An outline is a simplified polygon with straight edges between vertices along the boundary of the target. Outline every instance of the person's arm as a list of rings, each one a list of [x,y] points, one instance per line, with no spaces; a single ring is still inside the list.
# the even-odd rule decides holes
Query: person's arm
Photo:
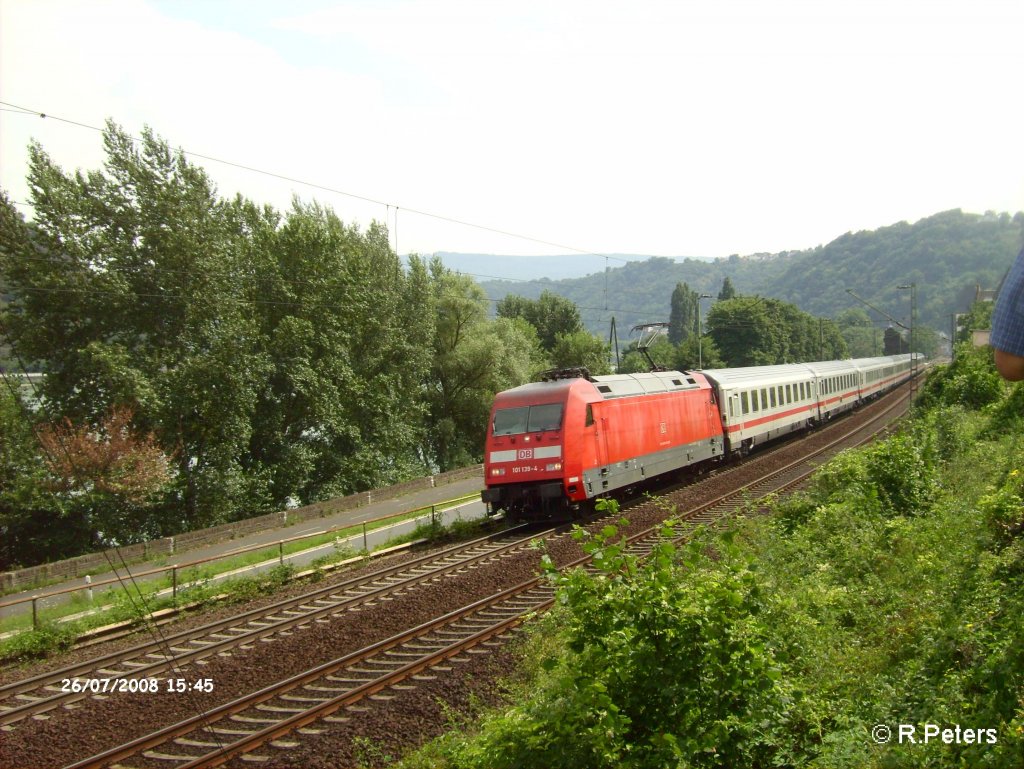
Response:
[[[1010,381],[1024,380],[1024,250],[1022,250],[1003,281],[992,317],[991,344],[995,352],[995,365],[1001,376]]]
[[[1019,381],[1024,380],[1024,357],[998,349],[995,349],[995,364],[998,371],[1002,377],[1010,381]]]

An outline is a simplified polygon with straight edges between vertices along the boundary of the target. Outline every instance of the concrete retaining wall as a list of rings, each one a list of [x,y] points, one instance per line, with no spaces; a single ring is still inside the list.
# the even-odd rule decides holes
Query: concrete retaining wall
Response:
[[[106,551],[87,554],[73,558],[8,572],[0,573],[0,590],[8,592],[41,583],[77,577],[92,572],[109,570],[111,564],[119,566],[122,558],[127,562],[137,561],[225,541],[251,533],[279,528],[286,525],[363,507],[373,502],[396,498],[412,492],[448,484],[482,474],[482,464],[416,479],[382,489],[359,493],[329,500],[290,510],[278,512],[199,530]]]

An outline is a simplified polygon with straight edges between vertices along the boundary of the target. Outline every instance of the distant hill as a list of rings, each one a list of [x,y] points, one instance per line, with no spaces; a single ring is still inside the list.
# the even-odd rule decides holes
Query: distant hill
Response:
[[[949,330],[951,313],[967,310],[977,287],[995,288],[1020,249],[1024,236],[1024,213],[976,215],[953,209],[910,224],[902,222],[876,230],[845,234],[816,249],[704,261],[689,258],[680,262],[661,257],[630,263],[584,277],[524,283],[482,280],[481,285],[495,301],[512,292],[534,299],[546,289],[575,301],[586,324],[594,332],[606,336],[610,316],[615,315],[620,330],[645,321],[668,321],[671,293],[678,282],[686,282],[694,290],[716,296],[726,275],[740,294],[755,294],[790,301],[813,315],[832,317],[852,306],[862,307],[845,289],[849,289],[896,318],[909,318],[909,295],[895,286],[913,282],[917,285],[919,322],[941,331]]]
[[[481,276],[485,279],[503,279],[512,281],[557,280],[576,278],[604,271],[606,266],[621,267],[625,263],[640,262],[653,258],[648,255],[622,254],[575,254],[551,256],[525,256],[440,252],[436,254],[449,269],[469,275]],[[700,260],[710,262],[714,257],[695,257]]]

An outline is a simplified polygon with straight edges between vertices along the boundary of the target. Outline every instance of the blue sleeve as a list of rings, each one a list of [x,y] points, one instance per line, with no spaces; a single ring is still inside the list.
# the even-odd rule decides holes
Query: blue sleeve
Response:
[[[1022,249],[1003,282],[992,317],[991,345],[995,348],[1019,356],[1024,356],[1024,251]]]

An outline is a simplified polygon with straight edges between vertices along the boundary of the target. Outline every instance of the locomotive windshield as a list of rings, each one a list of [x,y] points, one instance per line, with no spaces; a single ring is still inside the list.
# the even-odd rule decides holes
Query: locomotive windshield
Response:
[[[493,435],[514,435],[529,432],[538,432],[560,429],[564,405],[556,403],[523,407],[500,409],[495,412],[493,423]]]

